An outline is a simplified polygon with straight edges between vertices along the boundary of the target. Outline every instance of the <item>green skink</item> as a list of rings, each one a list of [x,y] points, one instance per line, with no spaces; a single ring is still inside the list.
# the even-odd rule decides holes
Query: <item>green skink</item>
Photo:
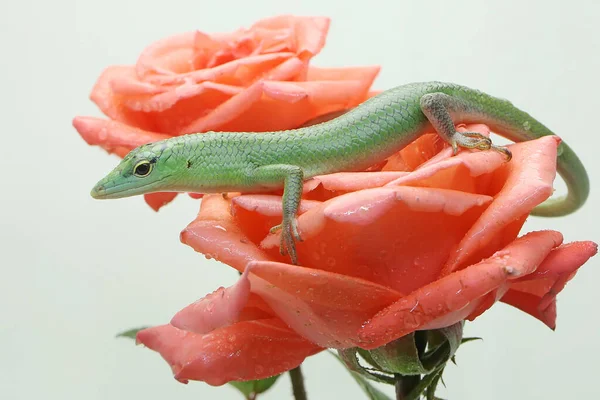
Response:
[[[344,171],[361,171],[396,153],[423,134],[434,130],[457,151],[460,147],[503,152],[509,161],[511,156],[508,149],[494,145],[490,139],[478,133],[460,133],[455,130],[455,123],[485,123],[496,133],[516,142],[529,140],[555,134],[535,119],[509,102],[460,85],[438,82],[409,83],[386,91],[366,101],[352,110],[332,120],[315,125],[292,130],[262,133],[238,132],[212,132],[186,135],[144,145],[132,150],[113,171],[97,183],[90,194],[96,199],[109,199],[165,191],[206,193],[233,192],[260,192],[283,188],[283,216],[281,224],[273,228],[272,233],[281,230],[281,253],[289,255],[293,264],[297,263],[295,241],[301,240],[296,223],[296,216],[301,197],[303,181],[314,176]],[[549,200],[535,208],[532,214],[543,216],[562,216],[575,211],[585,202],[589,192],[589,180],[583,164],[571,149],[563,142],[559,145],[557,168],[567,185],[568,193],[565,197]]]

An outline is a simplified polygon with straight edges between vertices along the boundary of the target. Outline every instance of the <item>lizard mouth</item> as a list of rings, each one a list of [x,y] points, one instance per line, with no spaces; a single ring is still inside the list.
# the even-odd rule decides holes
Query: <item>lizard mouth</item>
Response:
[[[99,181],[91,190],[90,195],[95,199],[114,199],[127,197],[149,193],[158,191],[161,182],[171,175],[167,175],[158,180],[152,180],[141,185],[140,182],[125,182],[117,184],[111,184],[112,180],[106,178]]]
[[[124,197],[128,197],[128,189],[125,184],[111,186],[107,186],[101,181],[94,186],[90,193],[91,196],[95,199],[111,199]]]

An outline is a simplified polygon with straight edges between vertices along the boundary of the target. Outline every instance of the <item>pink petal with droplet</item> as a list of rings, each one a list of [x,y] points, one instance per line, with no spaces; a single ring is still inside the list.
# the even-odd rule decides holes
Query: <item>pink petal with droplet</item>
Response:
[[[152,112],[162,112],[169,109],[179,102],[184,100],[202,96],[209,98],[216,95],[215,92],[226,97],[232,97],[240,93],[245,89],[236,86],[220,84],[212,82],[204,82],[196,84],[196,83],[183,84],[176,87],[168,88],[159,92],[142,97],[131,94],[123,99],[122,103],[127,107],[133,111]],[[124,88],[118,85],[120,89]],[[117,86],[115,82],[113,86]]]
[[[542,231],[530,233],[518,239],[488,259],[459,271],[453,273],[420,288],[378,313],[360,330],[359,335],[362,341],[360,348],[372,349],[396,339],[416,330],[437,325],[435,321],[455,312],[455,321],[443,320],[447,324],[455,323],[467,317],[473,310],[472,302],[478,303],[484,299],[485,295],[510,281],[531,273],[539,266],[553,248],[561,244],[563,236],[557,231]]]
[[[477,195],[442,189],[401,187],[387,187],[353,192],[337,197],[309,210],[298,218],[298,225],[303,241],[296,244],[300,265],[363,279],[389,287],[400,292],[409,292],[434,280],[439,276],[439,272],[448,256],[492,199],[487,196]],[[279,235],[268,235],[261,243],[262,247],[276,252],[279,244]]]
[[[398,171],[382,171],[380,172],[343,172],[317,176],[313,178],[305,183],[305,191],[314,190],[315,186],[321,184],[327,191],[344,192],[348,192],[371,188],[381,187],[408,174],[408,172]]]
[[[499,175],[493,183],[500,181],[503,184],[491,205],[465,236],[456,252],[452,254],[444,267],[442,274],[444,275],[461,268],[478,258],[476,253],[487,246],[491,241],[496,239],[501,231],[516,220],[525,218],[535,206],[547,199],[553,193],[552,183],[556,175],[556,153],[559,140],[556,136],[546,136],[539,139],[520,143],[510,146],[513,155],[512,160],[503,167],[506,176],[503,180]],[[481,157],[486,154],[497,159],[501,155],[495,155],[488,152],[471,153],[468,157]]]
[[[590,241],[584,241],[565,244],[553,250],[545,259],[536,271],[512,283],[509,290],[501,300],[537,318],[554,330],[556,323],[556,308],[555,301],[556,297],[564,288],[568,281],[574,277],[578,269],[591,257],[597,253],[597,244]]]
[[[264,19],[254,24],[252,29],[263,28],[273,29],[278,31],[287,28],[293,36],[293,42],[296,47],[296,51],[300,53],[306,52],[315,55],[319,53],[325,44],[325,39],[329,30],[330,18],[322,17],[284,15]]]
[[[181,232],[180,240],[190,246],[207,257],[215,259],[229,265],[242,273],[249,262],[259,260],[266,260],[270,258],[247,238],[235,222],[230,212],[230,203],[220,195],[207,195],[203,197],[198,217]]]
[[[305,358],[323,350],[302,338],[288,328],[278,319],[268,319],[255,321],[244,321],[201,335],[181,330],[169,325],[163,325],[142,330],[137,335],[137,342],[159,353],[171,367],[176,379],[184,384],[192,380],[203,381],[214,386],[220,386],[230,381],[262,379],[287,371],[301,364]]]
[[[124,147],[130,150],[141,145],[169,138],[170,136],[147,131],[137,128],[112,120],[107,120],[91,117],[76,117],[73,121],[73,125],[87,143],[91,145],[98,145],[110,152],[119,147]]]
[[[238,196],[232,199],[233,205],[253,212],[267,216],[271,216],[282,217],[282,197],[274,195],[251,195],[244,195]],[[306,200],[302,200],[299,206],[298,213],[301,214],[321,204],[321,202]]]
[[[400,298],[401,294],[384,286],[353,277],[276,262],[254,262],[248,265],[252,273],[266,281],[266,285],[253,288],[290,327],[307,339],[323,347],[344,348],[356,346],[356,332],[364,322],[378,311]]]
[[[159,211],[163,207],[173,201],[178,194],[179,193],[173,192],[158,192],[154,193],[149,193],[144,195],[144,198],[147,204],[155,211]]]
[[[200,334],[204,334],[223,327],[228,326],[238,321],[241,311],[247,304],[250,294],[250,282],[248,278],[249,269],[247,268],[236,283],[226,289],[222,287],[201,299],[189,305],[177,313],[172,319],[170,323],[176,328]]]

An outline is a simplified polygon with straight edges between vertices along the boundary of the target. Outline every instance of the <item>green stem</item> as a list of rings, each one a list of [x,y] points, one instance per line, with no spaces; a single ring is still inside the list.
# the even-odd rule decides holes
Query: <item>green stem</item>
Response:
[[[307,400],[307,397],[304,385],[304,381],[300,364],[299,366],[289,371],[289,373],[292,385],[294,398],[296,400]]]
[[[396,381],[395,386],[396,400],[404,400],[408,398],[408,397],[419,384],[421,380],[420,375],[410,376],[403,376],[399,374],[394,375]]]

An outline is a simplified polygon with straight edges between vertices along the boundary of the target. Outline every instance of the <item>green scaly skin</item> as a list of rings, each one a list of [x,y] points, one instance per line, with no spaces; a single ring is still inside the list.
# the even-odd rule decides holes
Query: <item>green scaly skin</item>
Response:
[[[354,109],[332,120],[315,125],[292,130],[262,133],[216,132],[185,135],[141,146],[130,152],[115,169],[95,186],[91,193],[94,198],[110,199],[164,191],[207,193],[244,192],[260,192],[284,188],[282,224],[273,228],[272,233],[282,228],[281,243],[282,254],[288,253],[293,263],[297,263],[295,241],[301,239],[296,226],[296,216],[301,196],[303,181],[314,176],[343,171],[361,171],[396,153],[423,134],[435,130],[457,151],[459,147],[499,151],[510,157],[510,152],[502,147],[494,146],[490,140],[477,133],[457,133],[453,125],[460,123],[485,123],[496,133],[516,142],[530,140],[554,133],[538,121],[506,101],[460,85],[437,82],[407,84],[388,90],[368,100]],[[549,200],[535,208],[532,214],[544,216],[561,216],[576,211],[585,201],[589,192],[589,180],[583,165],[571,149],[563,142],[559,145],[557,169],[568,186],[568,194],[562,198]]]

